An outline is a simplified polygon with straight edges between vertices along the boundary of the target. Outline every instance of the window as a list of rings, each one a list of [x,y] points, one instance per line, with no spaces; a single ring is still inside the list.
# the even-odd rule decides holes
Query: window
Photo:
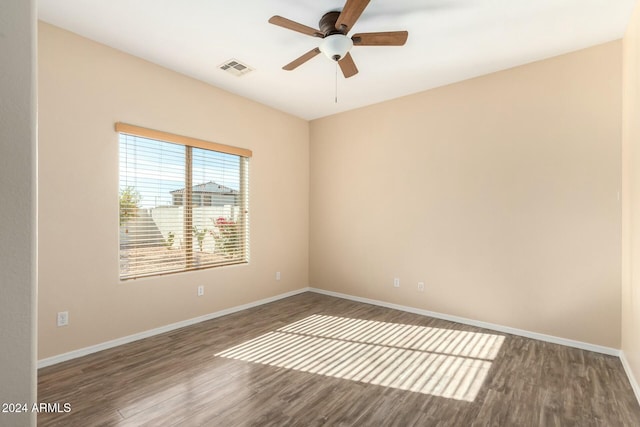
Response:
[[[248,195],[249,161],[252,151],[138,127],[117,122],[116,130],[119,134],[119,213],[120,235],[119,244],[121,280],[236,264],[247,263],[249,259]]]

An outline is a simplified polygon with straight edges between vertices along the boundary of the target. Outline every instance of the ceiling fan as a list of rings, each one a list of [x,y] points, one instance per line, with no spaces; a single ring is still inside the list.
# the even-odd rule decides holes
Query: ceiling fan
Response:
[[[403,31],[360,33],[354,34],[350,39],[347,35],[371,0],[347,0],[342,11],[332,11],[323,15],[319,22],[319,30],[307,26],[277,15],[270,18],[268,22],[275,25],[307,35],[324,39],[319,47],[314,48],[283,67],[284,70],[291,71],[303,64],[322,52],[329,58],[338,63],[345,78],[349,78],[359,72],[349,51],[354,46],[401,46],[405,44],[409,32]]]

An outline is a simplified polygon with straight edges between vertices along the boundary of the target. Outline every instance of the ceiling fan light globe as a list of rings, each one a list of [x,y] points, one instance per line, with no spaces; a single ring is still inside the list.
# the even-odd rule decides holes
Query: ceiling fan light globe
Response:
[[[324,38],[320,46],[320,51],[324,53],[328,58],[334,61],[338,61],[344,57],[349,51],[353,45],[353,41],[348,37],[342,34],[334,34],[328,36]]]

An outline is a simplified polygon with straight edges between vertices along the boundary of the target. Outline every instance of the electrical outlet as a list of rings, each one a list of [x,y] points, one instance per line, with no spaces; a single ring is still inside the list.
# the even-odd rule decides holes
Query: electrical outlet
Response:
[[[57,326],[59,327],[68,325],[69,321],[69,315],[68,311],[64,311],[62,312],[58,312],[57,315]]]
[[[400,286],[400,279],[398,278],[394,278],[393,286],[397,288],[401,287]]]
[[[197,295],[199,296],[203,296],[204,294],[204,286],[200,285],[199,287],[198,285],[197,291]]]
[[[281,278],[281,273],[278,271],[275,276],[276,280],[280,280]]]
[[[423,282],[418,282],[417,285],[418,290],[422,292],[425,290],[425,283]]]

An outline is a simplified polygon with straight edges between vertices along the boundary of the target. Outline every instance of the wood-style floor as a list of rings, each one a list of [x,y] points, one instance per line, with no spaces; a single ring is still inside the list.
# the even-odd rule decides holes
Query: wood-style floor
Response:
[[[312,293],[307,293],[45,368],[39,371],[38,402],[71,403],[70,413],[39,413],[38,426],[486,426],[640,426],[640,408],[618,358],[604,355]]]

